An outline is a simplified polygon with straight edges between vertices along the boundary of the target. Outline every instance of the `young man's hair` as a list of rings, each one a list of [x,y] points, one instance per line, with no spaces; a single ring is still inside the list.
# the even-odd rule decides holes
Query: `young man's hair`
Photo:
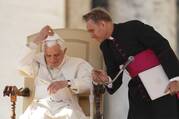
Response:
[[[103,21],[111,22],[112,20],[110,14],[108,13],[109,12],[102,8],[95,8],[93,9],[88,13],[84,15],[83,16],[83,21],[84,19],[87,23],[88,20],[93,20],[94,22]]]

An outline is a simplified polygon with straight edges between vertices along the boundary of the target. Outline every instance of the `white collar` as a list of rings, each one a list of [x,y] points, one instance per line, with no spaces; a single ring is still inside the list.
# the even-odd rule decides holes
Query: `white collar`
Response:
[[[115,39],[111,36],[107,39],[112,40],[113,40]]]

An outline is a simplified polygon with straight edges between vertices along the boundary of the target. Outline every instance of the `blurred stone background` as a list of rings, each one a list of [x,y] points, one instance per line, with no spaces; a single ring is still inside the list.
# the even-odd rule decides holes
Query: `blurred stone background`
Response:
[[[175,53],[179,56],[179,38],[178,36],[179,32],[178,28],[179,28],[178,22],[179,14],[178,10],[179,4],[178,0],[50,0],[10,0],[0,0],[0,55],[1,53],[0,62],[0,75],[1,79],[0,88],[1,93],[0,98],[0,111],[1,119],[6,119],[10,118],[11,110],[9,97],[3,97],[2,94],[5,85],[15,85],[19,87],[23,87],[23,80],[17,72],[18,62],[22,54],[26,52],[25,48],[26,38],[29,35],[38,32],[44,26],[48,24],[54,28],[74,28],[85,29],[85,24],[80,17],[92,8],[97,7],[103,7],[110,12],[115,23],[136,19],[140,20],[147,24],[151,25],[160,33],[166,38],[168,39]],[[127,83],[129,81],[129,77],[126,75],[124,75],[124,82],[121,88],[112,96],[107,94],[105,95],[104,108],[104,119],[126,119],[128,110]],[[22,112],[22,98],[18,97],[17,105],[16,106],[17,118]]]

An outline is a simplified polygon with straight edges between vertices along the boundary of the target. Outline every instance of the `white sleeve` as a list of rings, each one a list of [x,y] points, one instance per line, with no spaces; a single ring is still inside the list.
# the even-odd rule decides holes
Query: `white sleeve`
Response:
[[[32,41],[28,43],[27,42],[26,46],[31,49],[37,49],[38,47],[38,45]]]
[[[82,93],[89,92],[92,87],[92,74],[91,76],[92,69],[91,65],[90,65],[86,62],[81,62],[83,63],[79,64],[79,66],[77,70],[77,77],[76,75],[75,79],[71,79],[71,87],[70,87],[74,93]]]
[[[35,72],[38,72],[35,70],[38,70],[38,64],[35,60],[35,58],[37,54],[35,50],[31,50],[27,53],[26,54],[22,59],[21,57],[21,60],[19,62],[18,70],[21,75],[25,77],[33,77],[35,76]]]

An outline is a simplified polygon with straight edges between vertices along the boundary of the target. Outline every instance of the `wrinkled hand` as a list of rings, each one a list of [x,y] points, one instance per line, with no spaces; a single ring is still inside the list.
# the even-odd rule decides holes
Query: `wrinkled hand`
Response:
[[[57,92],[59,90],[64,88],[68,86],[68,81],[66,80],[62,80],[60,81],[55,81],[50,84],[47,89],[49,92],[49,94],[53,94]]]
[[[93,81],[99,84],[105,84],[109,82],[109,80],[108,76],[106,72],[102,70],[93,69],[92,72],[92,77]]]
[[[49,35],[53,35],[54,33],[51,27],[47,25],[48,26],[43,27],[40,32],[39,32],[37,36],[33,41],[33,42],[37,44],[41,44]]]
[[[177,93],[178,91],[179,93],[179,81],[173,81],[169,82],[169,83],[165,91],[165,93],[169,91],[170,94],[173,95]]]

